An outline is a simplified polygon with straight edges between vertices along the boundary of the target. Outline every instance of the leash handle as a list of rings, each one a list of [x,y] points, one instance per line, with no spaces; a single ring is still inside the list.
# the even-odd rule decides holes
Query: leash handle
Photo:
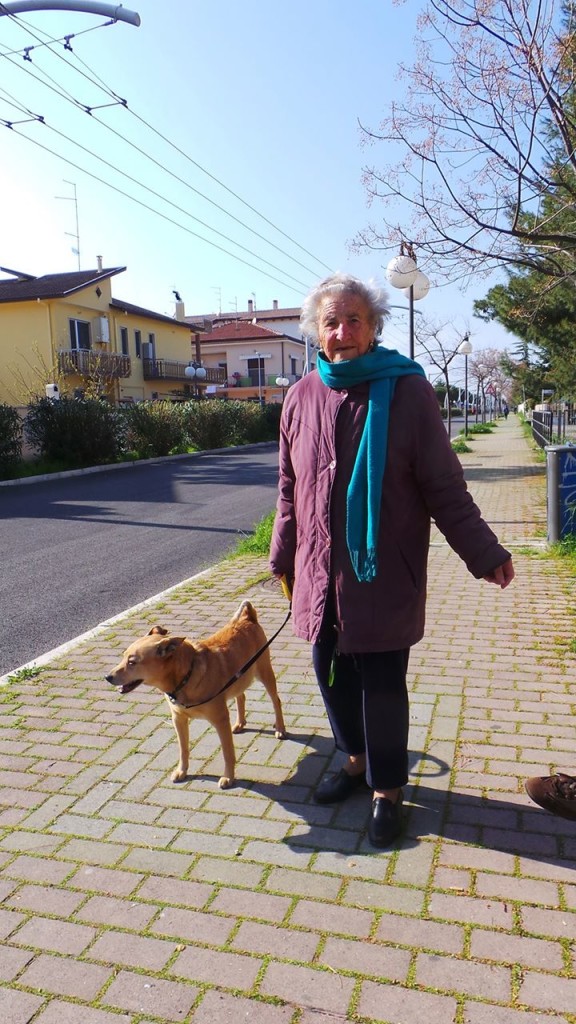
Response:
[[[292,590],[288,581],[288,577],[285,574],[280,577],[280,581],[283,593],[290,604],[292,600]]]

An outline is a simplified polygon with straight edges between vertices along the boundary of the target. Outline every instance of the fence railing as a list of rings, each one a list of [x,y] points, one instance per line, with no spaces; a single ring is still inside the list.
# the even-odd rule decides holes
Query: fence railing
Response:
[[[542,448],[550,444],[557,443],[561,444],[565,442],[567,427],[572,417],[570,409],[557,410],[533,411],[532,416],[532,433],[534,441]]]

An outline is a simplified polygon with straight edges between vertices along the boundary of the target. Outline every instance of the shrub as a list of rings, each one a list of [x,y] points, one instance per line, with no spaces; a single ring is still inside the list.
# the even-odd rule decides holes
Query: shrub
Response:
[[[105,402],[98,400],[77,400],[62,396],[58,402],[43,398],[29,404],[23,430],[28,440],[41,457],[72,467],[95,465],[116,461],[121,453],[116,411]]]
[[[214,401],[194,401],[187,403],[183,408],[185,431],[191,446],[201,450],[207,450],[275,440],[279,437],[279,422],[281,407],[273,404],[262,406],[258,403],[236,400],[226,401],[216,400]]]
[[[459,436],[452,440],[451,445],[453,450],[458,454],[470,453],[473,449],[468,445],[464,436],[461,433]]]
[[[125,446],[134,452],[138,458],[154,458],[185,451],[186,441],[183,412],[181,404],[165,401],[139,402],[122,411],[122,417],[126,426],[126,435],[124,441]]]
[[[20,417],[15,409],[8,405],[0,404],[0,478],[5,479],[9,477],[22,458],[22,442],[23,426]]]
[[[469,426],[468,431],[469,434],[491,434],[494,429],[495,424],[485,423],[476,423]]]

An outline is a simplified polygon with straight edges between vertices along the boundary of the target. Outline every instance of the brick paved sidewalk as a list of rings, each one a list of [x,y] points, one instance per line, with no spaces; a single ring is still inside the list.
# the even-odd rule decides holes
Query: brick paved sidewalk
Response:
[[[535,808],[522,790],[525,776],[576,767],[576,680],[574,583],[560,566],[542,557],[545,528],[545,478],[512,416],[491,435],[473,440],[473,453],[462,457],[472,491],[489,521],[514,553],[518,579],[504,592],[472,579],[438,533],[432,539],[427,634],[411,655],[411,782],[406,791],[406,831],[397,849],[374,852],[365,839],[370,795],[360,794],[338,809],[312,803],[312,786],[338,762],[310,669],[308,648],[285,629],[272,648],[290,739],[274,740],[269,705],[257,686],[248,695],[248,730],[236,739],[239,783],[230,791],[217,790],[221,758],[213,730],[192,725],[192,775],[182,786],[169,782],[177,748],[165,702],[142,688],[120,699],[103,680],[124,646],[156,622],[193,636],[209,633],[227,619],[244,596],[253,600],[269,633],[282,621],[286,602],[269,580],[264,559],[225,562],[171,593],[162,605],[141,610],[79,645],[34,677],[0,689],[0,1023],[5,1024],[340,1024],[345,1020],[397,1024],[570,1024],[576,1023],[576,826]]]

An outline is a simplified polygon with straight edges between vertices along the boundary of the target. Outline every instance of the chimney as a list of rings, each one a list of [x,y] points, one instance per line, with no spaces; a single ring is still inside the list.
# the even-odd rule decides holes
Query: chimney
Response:
[[[98,254],[97,259],[97,267],[98,273],[101,273],[103,268],[102,263],[102,256]]]
[[[175,302],[175,320],[183,320],[185,317],[185,306],[184,302],[180,300]]]
[[[250,299],[248,301],[248,312],[251,313],[253,312],[253,301],[254,300]]]
[[[273,310],[278,310],[278,301],[279,300],[275,299],[273,301]]]

